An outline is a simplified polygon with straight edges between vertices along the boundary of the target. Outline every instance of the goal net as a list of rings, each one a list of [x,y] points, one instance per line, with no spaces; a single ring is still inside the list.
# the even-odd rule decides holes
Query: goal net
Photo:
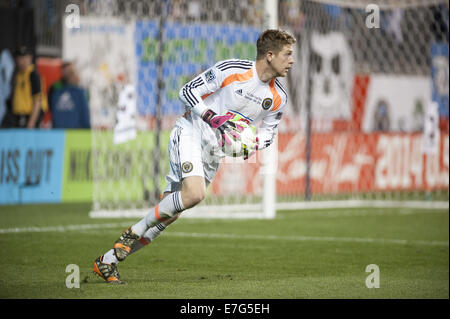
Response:
[[[289,94],[289,104],[280,125],[277,140],[265,154],[259,152],[248,164],[238,159],[225,158],[202,204],[187,212],[183,216],[273,218],[277,209],[298,209],[304,207],[348,207],[352,205],[384,205],[424,207],[448,207],[448,3],[444,1],[368,1],[281,0],[277,1],[251,0],[166,1],[124,0],[95,1],[80,0],[69,2],[78,6],[81,15],[79,28],[63,28],[63,58],[76,61],[84,85],[89,87],[92,129],[93,217],[141,217],[158,202],[165,187],[165,176],[169,170],[168,147],[169,133],[177,118],[185,112],[177,96],[182,85],[216,62],[227,58],[254,59],[256,55],[255,43],[258,36],[268,25],[268,13],[278,12],[278,25],[296,36],[296,63],[287,78],[282,79]],[[271,3],[276,5],[276,10],[268,10]]]
[[[280,1],[280,27],[291,30],[298,39],[297,62],[288,77],[291,105],[280,130],[277,181],[277,209],[285,209],[363,206],[448,207],[449,168],[448,101],[448,53],[449,19],[447,1],[376,1],[314,0],[292,1]]]
[[[165,176],[169,171],[168,146],[170,132],[176,120],[186,111],[178,96],[179,89],[195,76],[220,60],[235,58],[254,60],[256,53],[256,40],[263,29],[264,1],[256,1],[252,4],[239,1],[118,1],[70,1],[80,9],[79,28],[63,28],[63,58],[76,62],[83,84],[89,88],[92,130],[92,156],[93,202],[92,217],[136,217],[145,215],[149,209],[158,203],[166,185]],[[208,186],[206,200],[184,215],[199,217],[273,218],[274,214],[275,193],[273,189],[265,189],[263,185],[273,186],[275,171],[265,164],[266,159],[273,160],[273,156],[261,153],[246,162],[242,159],[224,158],[212,184]],[[271,199],[271,204],[267,204],[267,199]],[[267,197],[263,193],[270,191]]]

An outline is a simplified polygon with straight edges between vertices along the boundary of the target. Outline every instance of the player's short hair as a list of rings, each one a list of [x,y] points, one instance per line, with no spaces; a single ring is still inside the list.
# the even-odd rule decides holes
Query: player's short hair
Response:
[[[272,51],[276,53],[281,51],[285,45],[289,44],[293,44],[297,41],[293,36],[286,31],[282,30],[273,29],[269,29],[260,34],[256,44],[257,48],[257,55],[256,59],[258,60],[264,57],[268,51]]]

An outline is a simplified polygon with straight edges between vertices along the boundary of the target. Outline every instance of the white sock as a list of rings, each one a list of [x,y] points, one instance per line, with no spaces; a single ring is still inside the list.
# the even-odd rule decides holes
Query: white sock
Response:
[[[131,252],[130,250],[130,255],[149,244],[150,243],[157,237],[161,234],[161,232],[167,227],[162,223],[161,223],[148,229],[145,233],[133,246]]]
[[[152,241],[161,234],[161,232],[165,230],[166,226],[162,223],[160,223],[155,226],[148,229],[147,232],[142,236],[149,242],[151,242]]]
[[[153,227],[149,228],[145,234],[134,244],[131,251],[130,250],[130,255],[143,247],[147,245],[160,235],[163,230],[165,230],[166,226],[162,223],[160,223]],[[119,261],[116,256],[114,252],[114,249],[111,249],[103,255],[103,262],[106,263],[110,264],[115,263],[116,265]]]
[[[119,262],[115,255],[114,250],[113,248],[106,253],[104,254],[103,258],[103,262],[109,264],[115,263],[116,265]]]
[[[177,191],[172,193],[161,200],[159,204],[154,207],[146,216],[137,223],[131,227],[132,231],[139,236],[143,236],[146,231],[151,227],[156,225],[160,223],[163,219],[172,217],[176,214],[182,212],[184,208],[181,196],[181,191]]]

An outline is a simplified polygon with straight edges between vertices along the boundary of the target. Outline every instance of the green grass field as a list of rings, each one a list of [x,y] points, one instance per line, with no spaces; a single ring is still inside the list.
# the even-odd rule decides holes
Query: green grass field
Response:
[[[0,260],[0,298],[168,298],[172,299],[211,298],[268,298],[272,299],[329,298],[449,298],[449,210],[392,209],[370,208],[279,212],[275,220],[210,220],[181,218],[152,243],[131,256],[118,266],[123,279],[128,285],[107,285],[100,278],[90,275],[93,260],[109,249],[125,227],[134,223],[137,219],[92,219],[88,217],[90,204],[56,205],[0,206],[0,243],[3,250]],[[66,288],[66,267],[69,263],[80,266],[80,288]],[[380,272],[380,288],[366,288],[366,267],[369,263],[378,265]],[[82,281],[88,275],[87,283]]]

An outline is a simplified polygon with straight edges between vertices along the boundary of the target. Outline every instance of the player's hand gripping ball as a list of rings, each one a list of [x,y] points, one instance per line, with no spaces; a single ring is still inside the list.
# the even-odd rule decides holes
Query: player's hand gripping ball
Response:
[[[231,125],[226,129],[222,131],[216,129],[216,135],[218,139],[219,145],[224,153],[228,156],[233,157],[244,157],[244,160],[248,158],[250,154],[257,150],[257,143],[256,128],[245,121],[242,116],[238,115],[234,115],[229,121]]]

